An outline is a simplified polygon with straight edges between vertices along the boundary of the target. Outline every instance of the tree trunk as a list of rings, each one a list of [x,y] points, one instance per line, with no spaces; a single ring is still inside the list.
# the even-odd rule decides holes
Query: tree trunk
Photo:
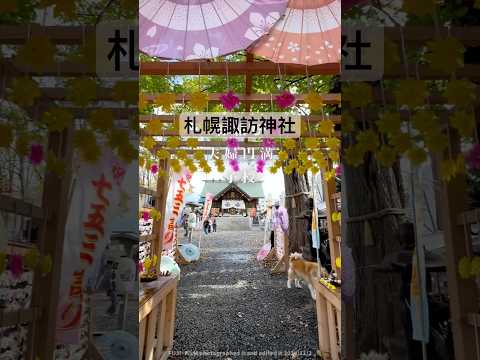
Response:
[[[366,221],[351,222],[345,221],[344,237],[342,245],[350,247],[355,264],[355,292],[353,296],[348,302],[353,308],[353,319],[349,322],[354,328],[353,352],[356,360],[362,352],[368,353],[371,349],[385,352],[384,337],[401,333],[405,334],[404,330],[401,298],[400,289],[392,284],[399,284],[400,279],[394,279],[395,274],[379,271],[383,260],[390,254],[397,252],[401,247],[401,240],[399,234],[399,228],[404,219],[398,215],[388,215],[381,217],[376,217],[369,221],[372,237],[366,240],[365,231]],[[351,218],[374,213],[385,208],[404,208],[404,199],[400,173],[398,164],[391,168],[386,168],[379,165],[371,155],[366,155],[364,164],[357,167],[352,167],[344,163],[342,190],[344,194],[346,213]],[[348,135],[344,139],[344,143],[351,140]]]
[[[309,248],[306,246],[307,240],[307,236],[305,232],[306,227],[305,220],[295,218],[307,209],[307,203],[309,188],[305,176],[301,176],[295,171],[288,175],[284,174],[285,190],[286,197],[285,202],[285,208],[287,209],[289,218],[289,232],[288,230],[289,253],[296,252],[303,253],[304,248]]]

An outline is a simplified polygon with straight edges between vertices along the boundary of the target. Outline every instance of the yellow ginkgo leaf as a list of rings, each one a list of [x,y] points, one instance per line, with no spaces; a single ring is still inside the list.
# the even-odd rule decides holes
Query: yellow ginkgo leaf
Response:
[[[297,157],[303,164],[308,158],[308,154],[304,151],[300,151],[299,153],[298,151]]]
[[[473,112],[461,111],[455,111],[450,117],[450,122],[451,126],[457,130],[461,136],[467,137],[471,137],[475,128],[475,116]]]
[[[177,94],[168,92],[169,93],[163,93],[158,95],[155,99],[155,104],[162,107],[163,112],[171,112],[172,110],[172,105],[175,104],[176,100],[176,95]]]
[[[196,151],[195,151],[193,156],[195,160],[200,161],[204,160],[205,156],[204,152],[202,150],[198,150]]]
[[[319,139],[314,137],[307,137],[309,138],[305,138],[304,143],[305,147],[310,150],[316,149],[319,148]]]
[[[305,175],[307,171],[307,168],[304,166],[299,166],[296,170],[299,175]]]
[[[339,148],[341,143],[339,139],[335,137],[331,137],[327,139],[326,144],[327,147],[333,150],[338,150]]]
[[[288,154],[287,152],[282,150],[278,152],[278,159],[282,161],[284,161],[288,160]]]
[[[394,134],[399,132],[401,127],[401,123],[402,123],[400,115],[398,112],[387,111],[382,115],[380,119],[376,121],[376,124],[380,132],[387,134]]]
[[[317,166],[312,166],[310,169],[310,170],[313,175],[317,174],[320,170]]]
[[[127,164],[131,163],[137,159],[139,154],[138,147],[135,146],[129,142],[125,142],[127,143],[122,144],[117,150],[118,155],[122,161],[126,162]]]
[[[97,84],[95,80],[90,78],[78,78],[69,81],[67,89],[67,99],[73,102],[76,106],[84,107],[88,105],[91,101],[95,100],[97,95],[96,92],[97,88]]]
[[[288,150],[292,150],[296,148],[296,143],[295,139],[289,138],[285,140],[284,139],[283,144],[284,148]]]
[[[207,107],[208,103],[208,93],[202,92],[195,92],[191,94],[189,104],[194,110],[198,111],[202,111]]]
[[[111,130],[114,126],[114,120],[112,111],[108,109],[96,109],[90,113],[89,119],[89,123],[92,129],[97,130],[103,133],[106,133]]]
[[[156,143],[156,142],[152,136],[147,136],[143,138],[143,146],[149,150],[151,150],[155,147]]]
[[[193,149],[197,147],[198,147],[198,139],[196,138],[188,138],[186,142],[187,146]]]
[[[335,178],[335,169],[331,168],[333,169],[328,170],[324,172],[324,176],[323,176],[325,181],[329,181]]]
[[[450,80],[448,81],[445,93],[448,103],[464,108],[470,106],[475,101],[476,97],[476,93],[475,91],[476,85],[467,79],[461,80]]]
[[[115,149],[120,147],[124,144],[129,142],[129,134],[127,130],[115,128],[112,128],[109,134],[108,135],[108,145],[113,149]]]
[[[145,166],[146,161],[144,157],[142,156],[140,156],[138,160],[139,164],[139,165],[140,168],[144,168]]]
[[[395,148],[398,153],[402,154],[409,150],[412,145],[412,140],[409,135],[409,134],[401,132],[390,136],[390,141],[391,145]]]
[[[448,182],[453,179],[456,175],[457,171],[457,165],[455,160],[451,159],[443,159],[440,165],[440,176],[442,180]]]
[[[427,110],[425,111],[418,111],[411,117],[411,121],[414,127],[418,130],[423,133],[427,133],[433,130],[438,128],[439,124],[438,118],[433,111]]]
[[[319,133],[323,136],[328,137],[332,135],[334,131],[335,125],[332,120],[327,119],[320,122],[318,128]]]
[[[96,138],[95,133],[91,130],[87,128],[81,128],[76,130],[74,135],[73,142],[74,146],[77,148],[82,149],[86,149],[90,146],[95,146],[96,144]]]
[[[330,160],[334,162],[338,162],[340,159],[340,155],[338,150],[331,150],[328,152],[328,156]]]
[[[436,129],[432,129],[433,131],[428,132],[424,137],[424,142],[426,147],[432,152],[436,153],[440,153],[444,151],[447,147],[448,145],[448,137],[447,135],[442,133],[441,131]]]
[[[153,135],[161,135],[162,133],[163,127],[163,123],[161,122],[162,121],[157,119],[153,119],[149,121],[146,127],[148,134]]]
[[[278,172],[278,167],[273,166],[269,168],[270,173],[275,174]]]
[[[56,107],[51,108],[43,114],[41,119],[43,123],[45,123],[49,131],[62,131],[68,127],[73,123],[73,116],[67,109]]]
[[[413,164],[418,166],[427,160],[427,152],[422,148],[418,146],[413,146],[408,150],[406,154],[407,156]]]
[[[49,66],[53,66],[55,62],[54,57],[56,50],[55,46],[51,42],[49,38],[45,35],[34,35],[18,50],[16,58],[17,62],[36,72],[42,73]]]
[[[345,149],[345,154],[344,156],[346,163],[352,166],[356,167],[362,164],[364,160],[364,157],[365,153],[364,149],[355,144]]]
[[[169,158],[170,158],[170,152],[168,150],[164,149],[161,149],[157,151],[156,155],[159,160],[165,160]]]
[[[468,279],[471,275],[471,258],[465,256],[460,259],[458,266],[458,270],[459,274],[462,279]]]
[[[321,95],[315,92],[311,91],[305,97],[305,101],[309,106],[311,110],[316,111],[321,110],[323,106],[324,105],[323,100]]]
[[[125,104],[132,105],[137,105],[139,102],[139,86],[137,81],[121,80],[123,81],[117,81],[113,87],[112,92],[113,90],[113,96],[114,100],[119,101],[123,101],[127,103]]]
[[[378,147],[380,143],[378,135],[374,130],[370,129],[366,130],[358,133],[356,138],[357,142],[357,146],[364,150],[364,152],[371,151],[371,152],[375,152]]]
[[[167,147],[174,149],[178,148],[181,144],[181,141],[179,137],[174,137],[172,136],[167,138],[166,143]]]
[[[425,81],[419,80],[408,79],[406,80],[401,80],[399,86],[394,93],[396,99],[397,105],[401,106],[406,105],[411,108],[412,108],[424,105],[427,94],[427,86]]]
[[[332,222],[339,222],[341,219],[341,213],[339,212],[333,212],[331,216],[332,218]]]
[[[292,159],[288,162],[288,166],[292,168],[293,169],[298,167],[299,165],[299,163],[297,159]]]
[[[40,97],[41,93],[37,82],[31,78],[25,77],[20,78],[16,78],[13,83],[9,99],[18,105],[22,107],[28,107],[33,105],[36,99]]]
[[[176,152],[176,154],[177,158],[181,160],[186,160],[188,156],[188,152],[185,150],[181,149]],[[189,158],[188,160],[190,160]]]
[[[294,169],[292,168],[293,167],[287,166],[283,168],[283,172],[287,175],[291,175],[292,174]]]
[[[449,37],[447,38],[434,40],[426,43],[431,52],[426,54],[425,58],[430,62],[430,66],[435,70],[446,74],[450,74],[464,66],[464,60],[463,60],[465,49],[464,45],[460,41],[453,37]]]
[[[97,143],[96,141],[94,142],[89,143],[88,147],[82,147],[80,153],[83,160],[88,163],[96,163],[99,159],[101,155],[101,148]]]
[[[361,107],[365,107],[372,102],[373,98],[373,94],[372,87],[368,84],[364,82],[354,82],[342,87],[342,102],[350,103],[351,108]]]
[[[44,276],[52,271],[52,259],[50,255],[46,255],[42,257],[40,261],[40,271],[42,276]]]

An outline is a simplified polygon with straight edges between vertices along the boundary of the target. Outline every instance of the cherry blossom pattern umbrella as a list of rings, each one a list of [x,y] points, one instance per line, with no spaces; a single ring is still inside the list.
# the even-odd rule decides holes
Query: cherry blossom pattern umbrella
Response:
[[[267,58],[276,63],[289,63],[311,65],[330,63],[336,63],[340,61],[341,47],[341,0],[290,0],[284,17],[276,23],[271,31],[253,46],[253,54]]]
[[[140,0],[139,9],[139,43],[140,50],[148,55],[161,58],[182,60],[205,59],[226,55],[247,48],[270,30],[285,12],[288,0]]]

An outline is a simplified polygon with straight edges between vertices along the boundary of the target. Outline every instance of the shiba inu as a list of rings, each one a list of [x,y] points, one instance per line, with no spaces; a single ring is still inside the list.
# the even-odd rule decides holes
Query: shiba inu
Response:
[[[301,280],[305,281],[309,288],[312,299],[316,299],[314,284],[314,282],[319,280],[318,277],[318,269],[319,263],[303,260],[301,253],[291,253],[289,260],[289,265],[287,285],[288,289],[292,287],[292,282],[294,281],[296,287],[301,288],[300,281]],[[326,271],[322,266],[319,271],[322,275],[326,273]]]

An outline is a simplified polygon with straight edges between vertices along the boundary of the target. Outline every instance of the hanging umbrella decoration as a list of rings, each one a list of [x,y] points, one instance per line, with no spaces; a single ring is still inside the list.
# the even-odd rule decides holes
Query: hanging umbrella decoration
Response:
[[[193,244],[181,244],[177,246],[179,250],[184,259],[188,261],[189,262],[193,262],[199,260],[200,256],[200,251],[198,247]]]
[[[253,53],[268,59],[276,63],[290,63],[308,65],[313,65],[339,62],[341,53],[341,0],[290,0],[284,17],[278,21],[269,33],[253,46]]]
[[[140,50],[148,55],[161,58],[181,60],[206,59],[225,55],[246,49],[261,37],[269,32],[271,28],[281,17],[285,12],[288,0],[166,0],[162,1],[152,0],[140,0],[139,9],[139,32]]]

